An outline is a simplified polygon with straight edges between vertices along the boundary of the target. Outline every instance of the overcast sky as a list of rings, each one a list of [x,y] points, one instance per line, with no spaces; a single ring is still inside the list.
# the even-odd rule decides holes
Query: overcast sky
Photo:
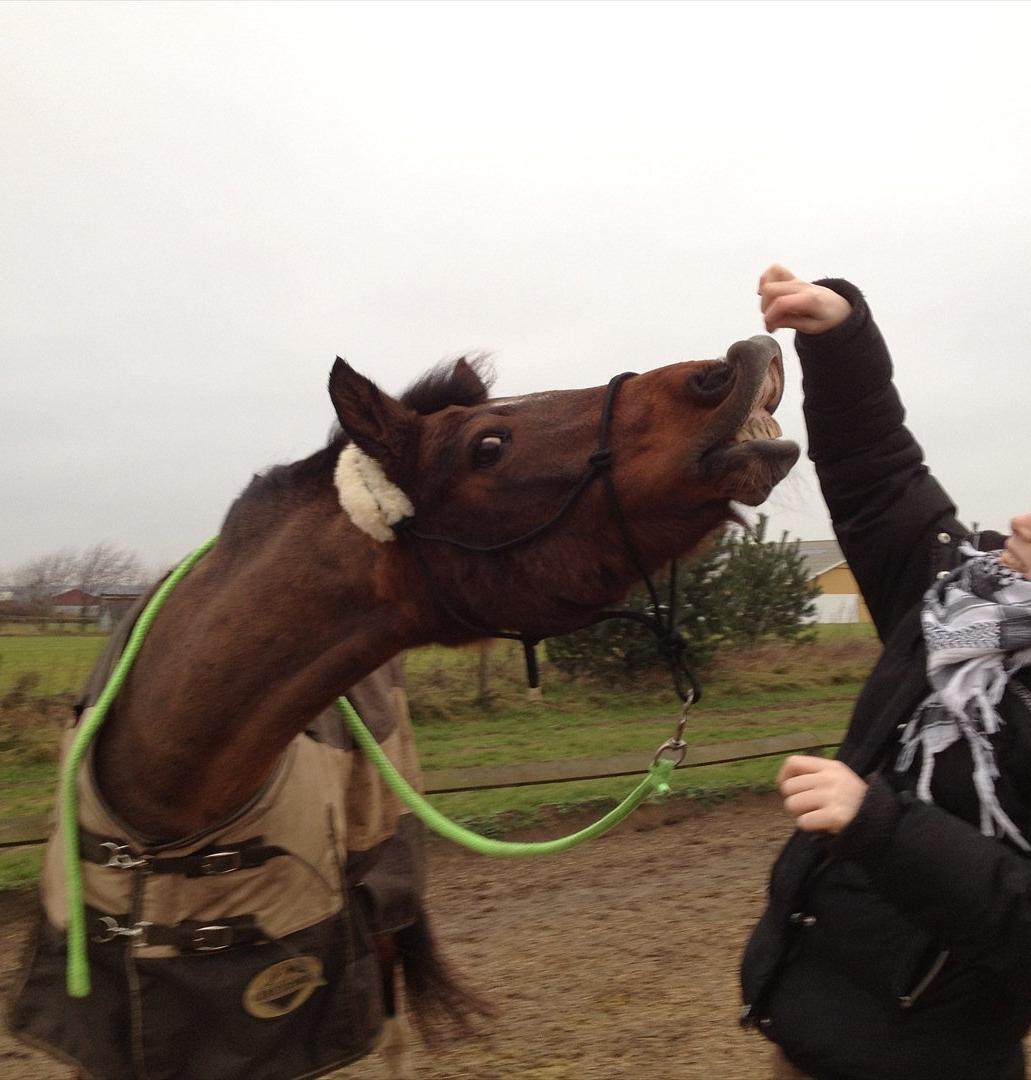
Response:
[[[864,288],[892,349],[911,425],[967,521],[1003,528],[1014,513],[1031,510],[1027,414],[1031,350],[1031,5],[1024,3],[493,3],[4,3],[0,9],[0,573],[42,552],[109,539],[134,549],[152,566],[175,560],[217,530],[227,505],[254,472],[321,446],[332,418],[325,377],[337,352],[394,393],[439,359],[472,349],[493,352],[503,394],[604,383],[615,372],[722,354],[731,342],[761,331],[754,285],[763,266],[778,259],[803,276],[845,275]],[[766,506],[774,527],[808,539],[831,535],[810,470],[803,465]],[[792,382],[779,415],[786,433],[805,442],[790,334],[781,334]]]

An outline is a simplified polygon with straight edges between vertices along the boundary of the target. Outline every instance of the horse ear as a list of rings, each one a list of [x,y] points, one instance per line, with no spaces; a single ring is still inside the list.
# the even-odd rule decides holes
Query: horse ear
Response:
[[[379,461],[387,471],[396,474],[403,469],[403,464],[414,434],[416,416],[397,401],[383,392],[370,380],[356,371],[338,356],[329,375],[329,393],[342,429],[362,451]]]

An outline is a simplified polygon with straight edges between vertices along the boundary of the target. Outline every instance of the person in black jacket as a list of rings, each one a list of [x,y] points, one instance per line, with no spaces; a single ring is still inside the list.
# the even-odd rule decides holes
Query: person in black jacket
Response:
[[[845,556],[856,577],[885,648],[859,697],[838,758],[789,757],[777,779],[786,810],[799,826],[772,870],[767,907],[746,948],[742,966],[743,1021],[775,1043],[773,1077],[836,1080],[1025,1080],[1022,1041],[1031,1024],[1031,646],[1031,513],[1012,519],[1012,535],[972,534],[956,518],[954,505],[924,465],[920,448],[905,426],[888,352],[861,292],[845,280],[803,281],[775,265],[760,278],[762,307],[768,330],[793,327],[802,368],[809,450]]]

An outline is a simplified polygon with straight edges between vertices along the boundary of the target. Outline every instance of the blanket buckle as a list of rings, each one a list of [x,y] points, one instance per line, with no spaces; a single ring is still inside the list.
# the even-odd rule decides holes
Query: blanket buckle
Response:
[[[105,866],[121,869],[133,869],[140,868],[149,869],[151,859],[147,856],[135,856],[128,845],[121,845],[108,840],[100,845],[109,852],[109,858]]]
[[[242,867],[242,854],[237,849],[207,853],[202,857],[200,870],[203,875],[219,875],[232,872]]]
[[[233,943],[234,934],[232,926],[222,925],[209,925],[196,928],[192,933],[191,949],[200,952],[208,952],[219,951],[229,948]]]

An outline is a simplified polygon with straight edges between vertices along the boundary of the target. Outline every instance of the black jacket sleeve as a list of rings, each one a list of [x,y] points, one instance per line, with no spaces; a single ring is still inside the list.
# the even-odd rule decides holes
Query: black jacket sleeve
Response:
[[[844,280],[830,279],[819,282],[850,301],[853,310],[846,322],[821,335],[796,335],[796,348],[802,363],[805,418],[809,437],[809,450],[844,555],[857,580],[882,640],[886,639],[903,614],[919,600],[928,584],[932,545],[938,532],[962,533],[953,504],[923,463],[922,450],[904,424],[904,410],[892,381],[892,365],[888,350],[859,289]]]

